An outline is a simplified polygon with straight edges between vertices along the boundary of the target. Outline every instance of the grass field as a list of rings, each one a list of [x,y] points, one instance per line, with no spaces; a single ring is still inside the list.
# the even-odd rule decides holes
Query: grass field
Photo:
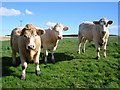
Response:
[[[33,63],[29,63],[26,72],[26,80],[20,80],[21,69],[20,58],[19,60],[19,55],[17,55],[17,62],[19,63],[18,66],[14,67],[11,64],[12,61],[10,44],[8,43],[11,41],[2,41],[2,87],[5,88],[120,88],[120,67],[118,59],[120,59],[120,49],[118,49],[119,45],[118,44],[118,37],[110,37],[108,42],[107,49],[107,56],[105,59],[102,55],[102,52],[100,52],[101,56],[101,59],[99,60],[93,59],[96,57],[96,53],[93,42],[89,43],[86,44],[86,53],[81,53],[80,55],[76,54],[77,46],[77,38],[65,38],[61,40],[60,41],[57,49],[55,53],[56,64],[52,64],[50,58],[51,58],[51,54],[49,54],[48,59],[49,63],[46,65],[45,65],[42,63],[43,59],[43,52],[42,50],[40,60],[41,76],[36,76],[35,73],[35,66]]]

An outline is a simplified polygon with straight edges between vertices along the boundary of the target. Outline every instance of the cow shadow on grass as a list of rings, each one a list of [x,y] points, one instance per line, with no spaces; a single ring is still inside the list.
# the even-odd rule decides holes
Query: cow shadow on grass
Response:
[[[12,57],[2,57],[2,77],[6,76],[10,76],[14,71],[13,71],[9,68],[13,66],[12,63]],[[16,67],[20,65],[20,58],[18,56],[16,59],[16,63],[18,63],[13,67]]]
[[[74,56],[67,55],[64,53],[54,53],[55,61],[55,63],[63,61],[69,61],[76,58],[72,57]],[[49,53],[47,59],[47,63],[49,63],[47,64],[52,63],[51,56],[52,58],[51,53]],[[42,59],[41,61],[40,59],[40,64],[44,63],[44,54],[42,52],[40,56]]]
[[[12,57],[2,57],[2,77],[13,75],[14,75],[14,73],[15,71],[9,68],[13,67],[17,67],[21,64],[20,57],[16,57],[16,64],[18,65],[13,66],[12,63]],[[67,55],[64,53],[56,53],[54,54],[55,58],[55,63],[63,61],[69,61],[75,58],[72,56]],[[42,53],[41,52],[40,57],[43,59],[41,60],[40,58],[39,62],[40,60],[40,64],[44,64],[44,54]],[[51,63],[52,65],[51,54],[50,52],[47,58],[48,58],[48,64],[50,64]],[[34,64],[33,60],[32,62],[27,61],[27,63],[31,63]],[[16,77],[21,77],[19,75]]]
[[[7,76],[14,75],[14,73],[15,71],[10,69],[10,67],[17,67],[21,64],[20,57],[16,57],[16,65],[13,65],[12,62],[12,57],[2,57],[2,77]],[[33,63],[33,61],[31,62],[27,61],[28,65],[29,63]],[[21,76],[16,76],[19,77]]]

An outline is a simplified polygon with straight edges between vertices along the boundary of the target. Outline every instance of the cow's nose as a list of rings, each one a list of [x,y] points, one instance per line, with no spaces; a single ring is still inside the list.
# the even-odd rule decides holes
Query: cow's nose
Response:
[[[30,45],[29,44],[28,49],[34,49],[35,46],[34,45]]]
[[[58,36],[58,39],[62,39],[62,36]]]
[[[107,31],[102,31],[102,34],[105,34],[106,32]]]

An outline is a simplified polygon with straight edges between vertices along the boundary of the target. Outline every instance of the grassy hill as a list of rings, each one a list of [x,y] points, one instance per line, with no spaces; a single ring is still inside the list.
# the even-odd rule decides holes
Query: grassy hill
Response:
[[[77,38],[65,38],[61,40],[60,41],[57,49],[55,53],[55,55],[56,63],[54,64],[51,63],[51,54],[49,53],[48,59],[49,63],[46,65],[43,64],[43,50],[41,51],[40,60],[41,76],[36,76],[35,73],[35,66],[33,63],[29,63],[26,72],[26,80],[20,80],[21,69],[20,58],[19,60],[19,55],[17,55],[17,60],[18,64],[15,68],[11,65],[12,59],[11,54],[10,41],[2,41],[2,87],[5,88],[120,88],[120,71],[120,67],[118,59],[120,59],[120,49],[118,49],[119,45],[118,44],[118,37],[110,37],[108,42],[107,49],[107,56],[105,59],[102,55],[102,49],[100,53],[101,55],[101,59],[99,60],[94,59],[96,56],[96,51],[93,42],[89,43],[86,44],[86,51],[85,53],[81,53],[80,55],[76,53],[77,49]]]

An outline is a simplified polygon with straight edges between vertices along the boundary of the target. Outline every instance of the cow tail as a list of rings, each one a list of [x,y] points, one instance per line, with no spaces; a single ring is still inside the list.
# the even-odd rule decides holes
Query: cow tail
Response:
[[[10,42],[11,48],[12,46],[12,42],[13,30],[11,34]]]
[[[80,31],[81,24],[80,23],[78,30],[78,36],[79,38],[81,34]]]

